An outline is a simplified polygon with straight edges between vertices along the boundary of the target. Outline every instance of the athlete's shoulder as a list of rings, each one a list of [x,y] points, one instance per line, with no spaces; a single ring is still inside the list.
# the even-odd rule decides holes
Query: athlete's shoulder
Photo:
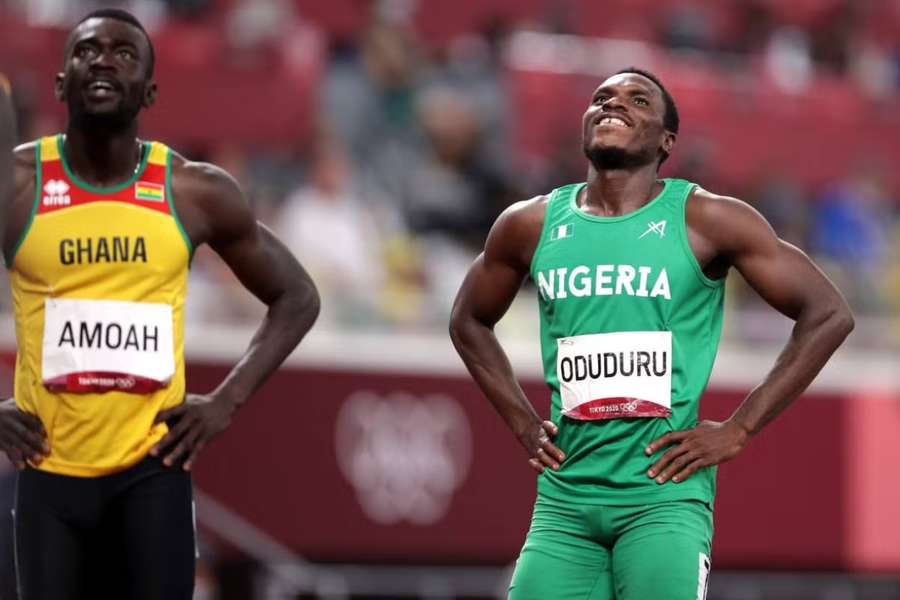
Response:
[[[16,146],[13,151],[14,161],[14,172],[17,177],[21,175],[33,175],[36,170],[37,164],[37,155],[36,150],[41,141],[39,140],[29,142]]]
[[[550,196],[542,195],[529,199],[513,203],[504,210],[497,219],[491,232],[492,237],[498,235],[519,239],[523,237],[533,237],[535,233],[539,236],[542,228]]]
[[[15,147],[13,151],[17,161],[21,160],[22,161],[29,162],[33,165],[36,161],[36,150],[41,141],[42,140],[34,140],[32,141],[23,143]]]
[[[737,246],[742,246],[752,238],[761,235],[769,236],[772,232],[771,227],[762,215],[748,203],[735,197],[716,194],[695,185],[686,208],[686,220],[688,227],[714,243],[720,249],[733,249]]]
[[[235,178],[224,169],[211,163],[189,160],[171,149],[171,184],[174,198],[180,218],[195,245],[207,242],[213,244],[216,240],[237,238],[245,235],[252,230],[256,222],[248,202]]]
[[[730,219],[744,220],[748,218],[757,219],[762,218],[759,212],[746,202],[735,197],[717,194],[711,192],[695,184],[690,196],[690,200],[687,206],[688,219],[700,223],[708,223],[714,225],[727,226]]]
[[[244,202],[244,198],[239,185],[232,175],[222,168],[210,163],[190,160],[170,148],[171,156],[171,165],[172,183],[176,196],[187,197],[193,202],[200,202],[211,201],[224,202],[233,201]]]
[[[517,264],[527,269],[539,241],[550,196],[543,195],[517,202],[506,208],[497,219],[489,233],[485,249],[486,256],[495,256],[508,262]]]

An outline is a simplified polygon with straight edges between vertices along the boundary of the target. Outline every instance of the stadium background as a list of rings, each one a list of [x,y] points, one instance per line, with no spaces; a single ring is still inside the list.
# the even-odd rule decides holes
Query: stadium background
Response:
[[[202,457],[195,476],[202,553],[197,598],[499,598],[528,524],[535,483],[519,448],[467,377],[445,334],[451,299],[495,215],[510,203],[585,177],[578,126],[590,93],[603,76],[631,64],[656,71],[672,90],[682,114],[682,134],[662,174],[696,180],[710,190],[743,198],[763,212],[782,236],[808,250],[845,292],[857,315],[857,330],[807,394],[721,471],[710,600],[900,599],[900,444],[900,219],[900,1],[891,0],[136,0],[122,3],[145,22],[156,44],[160,102],[143,116],[142,135],[165,141],[189,157],[213,161],[232,172],[245,188],[260,219],[278,232],[312,273],[323,294],[323,316],[299,351]],[[0,69],[13,79],[23,141],[62,129],[65,113],[51,94],[68,26],[99,2],[63,0],[0,0]],[[194,257],[188,308],[188,388],[203,392],[214,385],[245,346],[263,310],[208,251]],[[765,372],[791,328],[735,277],[729,281],[725,335],[703,412],[712,418],[726,416]],[[549,398],[542,385],[533,289],[526,287],[499,330],[530,396],[545,414]],[[9,393],[15,345],[6,293],[3,302],[1,391]],[[13,480],[7,467],[2,488],[8,496]]]

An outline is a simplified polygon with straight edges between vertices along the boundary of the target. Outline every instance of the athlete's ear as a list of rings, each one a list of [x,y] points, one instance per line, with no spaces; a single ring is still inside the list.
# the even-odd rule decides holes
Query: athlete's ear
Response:
[[[677,139],[677,134],[671,131],[665,130],[663,136],[660,150],[665,153],[666,156],[670,156],[671,154]]]
[[[152,79],[146,84],[143,102],[143,108],[150,108],[155,103],[158,93],[158,87],[156,81]]]
[[[65,101],[64,84],[64,73],[58,72],[55,78],[54,89],[54,93],[57,100],[61,102]]]

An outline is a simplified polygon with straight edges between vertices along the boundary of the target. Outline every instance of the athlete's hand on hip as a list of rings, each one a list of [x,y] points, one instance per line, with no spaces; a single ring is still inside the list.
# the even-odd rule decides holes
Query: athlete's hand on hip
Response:
[[[667,433],[652,443],[644,450],[648,456],[652,456],[662,449],[672,446],[648,471],[648,476],[655,479],[658,484],[662,484],[671,479],[675,483],[683,482],[700,469],[725,462],[733,458],[742,451],[749,437],[748,431],[738,423],[731,421],[720,422],[702,421],[694,429]]]
[[[208,442],[228,427],[237,405],[221,396],[187,394],[183,403],[176,407],[159,412],[154,423],[167,422],[170,426],[169,432],[149,451],[152,456],[165,455],[163,462],[166,466],[172,466],[183,460],[183,470],[190,470],[199,453]]]
[[[548,420],[529,426],[518,438],[529,454],[529,465],[539,473],[543,473],[544,469],[548,467],[554,470],[558,470],[561,462],[565,459],[565,454],[551,441],[558,435],[558,427],[551,421]]]
[[[35,416],[20,410],[15,403],[15,399],[0,400],[0,448],[18,470],[24,470],[27,460],[37,465],[51,452],[46,436],[46,432],[40,420]]]

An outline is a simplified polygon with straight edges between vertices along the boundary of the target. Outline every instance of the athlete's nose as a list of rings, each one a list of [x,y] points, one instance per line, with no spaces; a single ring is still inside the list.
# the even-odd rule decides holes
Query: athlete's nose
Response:
[[[619,108],[621,109],[624,105],[623,100],[617,95],[613,94],[601,103],[601,110],[606,111],[611,108]]]
[[[92,68],[96,68],[114,70],[115,68],[115,58],[113,49],[104,48],[97,52],[92,59],[89,65]]]

